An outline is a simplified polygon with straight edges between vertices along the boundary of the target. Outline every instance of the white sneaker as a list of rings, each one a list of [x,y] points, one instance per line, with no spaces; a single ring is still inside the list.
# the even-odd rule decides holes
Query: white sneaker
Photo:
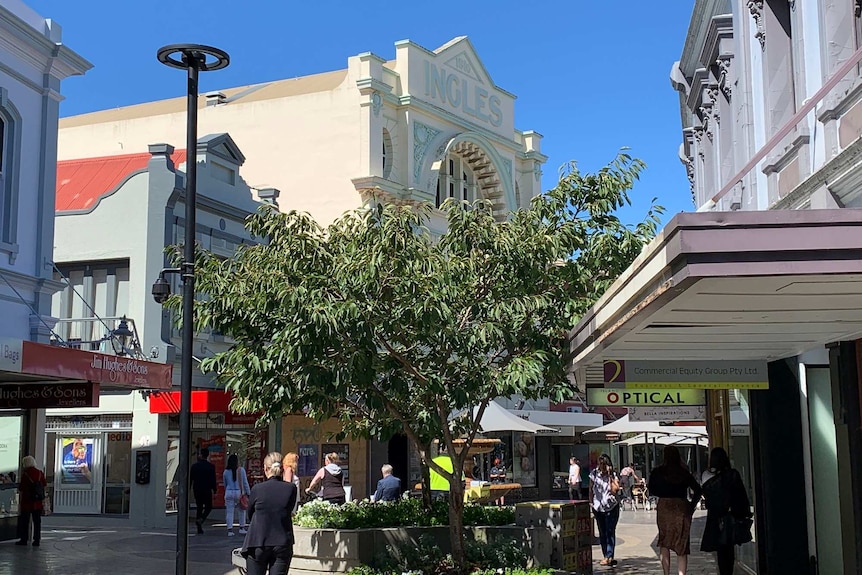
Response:
[[[228,537],[232,537],[236,535],[233,531],[227,531],[227,535]]]
[[[247,534],[247,530],[244,528],[240,528],[239,530],[239,534],[243,535]]]

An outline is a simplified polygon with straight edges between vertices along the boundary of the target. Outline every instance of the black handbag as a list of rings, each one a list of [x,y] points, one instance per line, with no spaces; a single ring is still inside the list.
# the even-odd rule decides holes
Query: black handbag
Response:
[[[749,518],[734,518],[730,513],[721,517],[719,524],[719,543],[722,545],[741,545],[750,542],[753,538],[751,532],[753,521]]]

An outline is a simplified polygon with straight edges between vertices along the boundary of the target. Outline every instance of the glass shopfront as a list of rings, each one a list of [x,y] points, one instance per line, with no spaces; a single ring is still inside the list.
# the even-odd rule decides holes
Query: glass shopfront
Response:
[[[23,412],[0,410],[0,537],[7,539],[14,537],[16,533],[18,506],[17,482],[19,478],[21,460],[25,454],[25,436],[24,432],[26,417]]]
[[[200,449],[207,448],[210,454],[209,460],[215,467],[219,488],[213,500],[214,507],[224,507],[224,495],[223,474],[229,456],[236,453],[240,464],[246,469],[250,485],[263,480],[262,462],[267,452],[267,430],[255,429],[254,424],[256,416],[240,416],[227,413],[192,413],[191,457],[192,462],[196,461],[196,456]],[[167,448],[166,511],[175,511],[177,496],[177,474],[179,462],[179,415],[170,415]]]
[[[749,390],[732,390],[730,395],[731,443],[729,453],[731,464],[740,474],[747,491],[752,508],[756,509],[754,495],[753,454],[751,440],[750,423]],[[757,547],[755,542],[751,542],[735,548],[738,563],[743,567],[749,569],[752,574],[757,572]],[[704,463],[702,467],[707,468],[708,463]],[[756,532],[752,534],[756,537]]]
[[[49,416],[46,421],[46,476],[48,483],[48,491],[53,497],[53,508],[56,513],[105,514],[128,514],[130,498],[132,429],[132,414],[100,414],[84,416]]]

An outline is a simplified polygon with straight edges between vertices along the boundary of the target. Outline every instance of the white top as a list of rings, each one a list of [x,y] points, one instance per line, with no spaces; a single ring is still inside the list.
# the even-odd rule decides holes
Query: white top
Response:
[[[224,485],[226,491],[232,490],[239,491],[246,494],[250,494],[250,488],[247,477],[246,470],[242,467],[238,467],[237,472],[237,479],[234,481],[233,472],[229,469],[225,469],[223,476]]]
[[[580,472],[580,466],[577,464],[570,464],[569,473],[569,485],[578,485],[581,483]]]

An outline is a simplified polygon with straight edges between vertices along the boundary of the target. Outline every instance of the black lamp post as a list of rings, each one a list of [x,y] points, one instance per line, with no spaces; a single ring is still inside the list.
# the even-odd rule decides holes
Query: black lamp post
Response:
[[[193,359],[192,355],[194,326],[194,278],[196,210],[196,173],[198,77],[200,71],[219,70],[229,65],[229,54],[219,49],[197,44],[175,44],[162,47],[157,54],[159,61],[170,67],[187,70],[188,76],[187,105],[187,141],[184,256],[179,271],[183,281],[182,324],[182,343],[179,462],[178,473],[178,507],[176,561],[176,575],[186,575],[188,567],[189,474],[191,443],[191,400]],[[154,285],[154,295],[159,303],[165,301],[157,295]],[[159,280],[166,282],[161,273]]]

